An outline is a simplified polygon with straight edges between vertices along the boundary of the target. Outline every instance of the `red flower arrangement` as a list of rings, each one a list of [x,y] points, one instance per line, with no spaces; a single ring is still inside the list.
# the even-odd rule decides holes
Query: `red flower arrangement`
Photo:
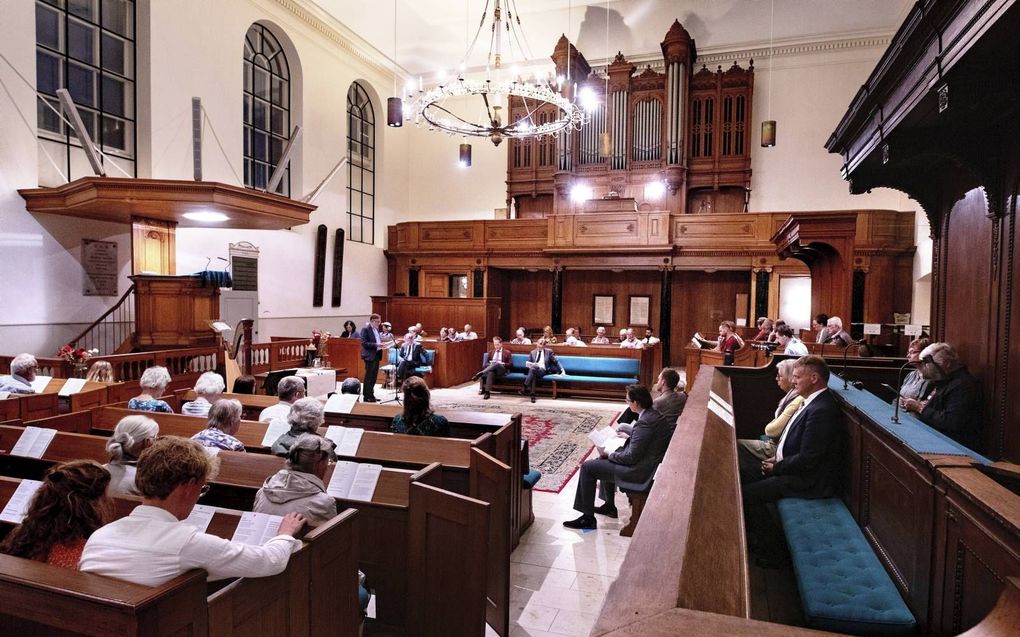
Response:
[[[327,331],[325,332],[316,329],[312,331],[311,345],[317,349],[319,349],[321,345],[325,345],[331,337],[331,333]]]
[[[94,354],[98,354],[99,350],[95,349],[87,350],[83,348],[74,348],[70,345],[64,345],[56,353],[56,355],[75,366],[83,366]]]

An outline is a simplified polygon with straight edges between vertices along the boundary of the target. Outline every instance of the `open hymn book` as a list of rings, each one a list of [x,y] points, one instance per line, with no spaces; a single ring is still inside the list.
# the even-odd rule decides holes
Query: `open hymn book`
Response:
[[[600,430],[594,430],[588,434],[589,437],[597,447],[601,448],[608,454],[622,447],[625,443],[627,438],[619,436],[615,430],[610,426]]]
[[[351,500],[356,500],[368,502],[372,500],[382,470],[382,466],[378,464],[364,464],[347,461],[339,461],[335,466],[327,488],[327,493],[334,497]]]

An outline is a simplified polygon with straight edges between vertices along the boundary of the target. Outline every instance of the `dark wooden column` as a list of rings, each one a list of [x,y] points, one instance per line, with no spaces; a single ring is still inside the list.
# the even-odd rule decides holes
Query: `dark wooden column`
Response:
[[[663,368],[669,366],[671,361],[670,350],[670,341],[672,318],[671,294],[673,269],[670,265],[661,269],[659,332],[661,355],[661,364]]]
[[[551,325],[553,332],[557,334],[562,333],[562,315],[563,287],[563,268],[558,266],[553,268],[552,296],[551,313]]]

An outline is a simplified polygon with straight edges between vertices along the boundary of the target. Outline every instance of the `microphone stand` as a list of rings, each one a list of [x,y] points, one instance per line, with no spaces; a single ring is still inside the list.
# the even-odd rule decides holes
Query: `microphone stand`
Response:
[[[900,405],[900,393],[902,389],[903,379],[903,371],[909,366],[914,364],[908,360],[898,371],[896,395],[894,401],[894,413],[891,422],[897,424],[899,423],[899,418],[898,414]]]
[[[846,344],[843,349],[843,361],[842,374],[844,381],[843,389],[848,389],[848,379],[847,375],[848,357],[848,351],[851,346],[855,345],[859,345],[864,341],[855,341],[851,340],[850,343]]]

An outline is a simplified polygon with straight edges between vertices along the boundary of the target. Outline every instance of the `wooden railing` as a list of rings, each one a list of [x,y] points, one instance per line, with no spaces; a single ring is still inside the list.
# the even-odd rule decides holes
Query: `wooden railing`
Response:
[[[268,343],[253,343],[251,352],[252,360],[252,373],[255,374],[273,370],[302,366],[305,359],[305,351],[309,341],[305,339],[295,339],[291,340],[279,340]]]
[[[81,333],[68,342],[72,347],[88,349],[98,349],[101,354],[113,354],[119,352],[125,344],[129,345],[132,336],[135,330],[135,308],[134,297],[135,287],[133,283],[118,301],[108,310]]]

